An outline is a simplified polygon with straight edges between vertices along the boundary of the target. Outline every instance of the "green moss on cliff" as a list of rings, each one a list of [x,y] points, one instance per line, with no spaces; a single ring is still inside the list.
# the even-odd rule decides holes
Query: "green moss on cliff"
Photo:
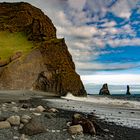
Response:
[[[0,60],[4,60],[8,59],[14,54],[17,52],[19,52],[19,51],[23,53],[21,54],[26,54],[30,51],[31,51],[33,47],[33,43],[28,41],[26,36],[22,33],[14,33],[4,32],[0,32]]]

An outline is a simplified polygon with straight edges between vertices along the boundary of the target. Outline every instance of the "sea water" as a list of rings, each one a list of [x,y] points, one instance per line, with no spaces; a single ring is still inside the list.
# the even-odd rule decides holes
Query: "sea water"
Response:
[[[116,95],[114,94],[119,95],[125,95],[127,90],[127,85],[108,85],[109,90],[112,95]],[[102,87],[102,85],[98,84],[86,84],[84,85],[88,94],[98,94],[100,90]],[[132,95],[139,94],[140,94],[140,85],[130,85],[130,92]]]
[[[87,97],[76,97],[74,96],[70,93],[68,93],[66,97],[62,97],[61,99],[45,99],[47,100],[49,105],[53,105],[51,106],[63,109],[79,111],[81,112],[88,113],[94,112],[100,119],[103,119],[109,122],[113,122],[119,125],[140,129],[140,85],[131,85],[130,87],[130,91],[132,95],[126,95],[126,85],[109,85],[109,89],[111,94],[111,96],[106,96],[100,95],[98,94],[100,89],[101,89],[102,85],[95,85],[89,84],[91,85],[85,85],[88,95]]]

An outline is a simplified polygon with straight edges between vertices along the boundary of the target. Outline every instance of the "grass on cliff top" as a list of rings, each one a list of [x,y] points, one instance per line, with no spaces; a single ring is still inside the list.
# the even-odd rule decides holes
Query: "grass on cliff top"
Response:
[[[11,56],[17,52],[20,52],[18,51],[22,52],[23,55],[28,53],[28,52],[32,50],[33,46],[33,43],[28,41],[26,36],[22,33],[11,33],[3,31],[4,32],[0,32],[0,60],[5,60],[10,58],[10,56]]]

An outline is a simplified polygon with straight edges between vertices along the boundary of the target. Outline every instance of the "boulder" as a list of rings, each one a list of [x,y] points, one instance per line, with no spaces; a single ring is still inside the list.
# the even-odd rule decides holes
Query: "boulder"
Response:
[[[72,57],[68,50],[67,46],[64,39],[58,39],[56,36],[56,29],[53,24],[49,17],[45,15],[41,10],[27,3],[23,2],[17,3],[0,3],[0,32],[4,32],[3,31],[11,33],[23,33],[26,37],[28,42],[33,44],[33,47],[26,54],[18,52],[7,61],[0,60],[0,90],[8,90],[12,89],[17,90],[27,90],[31,89],[36,90],[48,92],[58,95],[58,96],[65,95],[69,92],[76,96],[86,96],[86,91],[81,80],[79,75],[75,72],[75,65],[72,59]]]
[[[70,126],[68,129],[68,132],[73,135],[74,134],[79,134],[83,133],[83,129],[81,125],[72,125],[74,126]]]
[[[1,121],[0,124],[0,129],[12,128],[11,127],[11,126],[9,122],[7,121]]]
[[[83,130],[84,133],[88,133],[92,135],[95,135],[96,133],[96,131],[93,123],[88,119],[87,119],[81,115],[79,114],[74,114],[72,121],[72,125],[76,125],[80,124],[82,126]]]
[[[12,116],[8,118],[7,121],[12,125],[20,125],[20,116]]]
[[[106,84],[104,84],[100,90],[99,95],[110,95],[110,90],[109,92],[108,85]]]
[[[46,132],[46,129],[44,125],[39,122],[40,121],[34,118],[32,119],[26,124],[24,126],[21,130],[20,132],[23,134],[25,134],[30,136],[45,132]]]

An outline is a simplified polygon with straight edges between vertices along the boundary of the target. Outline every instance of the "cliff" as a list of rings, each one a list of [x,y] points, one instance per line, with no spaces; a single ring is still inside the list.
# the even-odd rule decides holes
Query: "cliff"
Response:
[[[79,75],[75,71],[75,66],[73,62],[72,57],[68,51],[68,49],[64,39],[57,39],[56,34],[56,29],[53,24],[51,20],[39,9],[27,3],[20,2],[22,3],[0,3],[0,38],[3,38],[0,43],[0,89],[31,89],[44,91],[48,92],[52,92],[61,95],[65,95],[69,92],[76,96],[82,96],[87,94],[85,90],[82,82]]]

